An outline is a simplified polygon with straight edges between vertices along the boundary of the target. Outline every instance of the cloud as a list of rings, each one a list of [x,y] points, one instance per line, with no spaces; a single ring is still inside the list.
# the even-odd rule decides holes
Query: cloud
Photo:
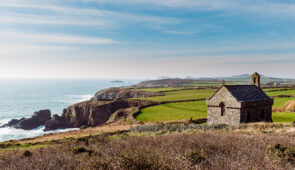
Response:
[[[101,21],[92,19],[75,19],[71,17],[51,17],[53,16],[46,17],[31,15],[19,15],[17,16],[0,16],[0,24],[10,24],[14,23],[19,24],[31,24],[38,25],[42,24],[51,25],[68,25],[85,26],[89,26],[106,27],[106,25],[107,25],[105,21]]]
[[[134,5],[141,6],[144,8],[153,8],[158,9],[157,6],[161,6],[167,8],[182,8],[189,9],[195,11],[216,11],[235,12],[240,15],[243,13],[252,13],[259,14],[263,16],[267,16],[267,15],[271,16],[280,15],[278,17],[282,16],[287,17],[294,17],[295,11],[295,3],[289,2],[278,1],[274,0],[275,1],[259,0],[237,0],[233,1],[227,0],[123,0],[125,1],[117,0],[75,0],[77,1],[87,3],[91,2],[95,2],[101,4],[113,4],[130,5]]]
[[[148,15],[142,15],[133,13],[123,12],[108,10],[104,10],[96,9],[92,7],[73,7],[69,6],[57,5],[54,3],[48,4],[40,3],[40,1],[31,1],[17,1],[17,3],[14,1],[4,2],[0,2],[0,8],[10,8],[31,9],[47,11],[52,11],[56,13],[52,13],[44,15],[39,13],[34,15],[25,13],[14,12],[12,11],[8,13],[3,12],[3,13],[0,17],[0,23],[12,23],[35,24],[72,25],[85,26],[96,26],[104,28],[109,27],[113,25],[119,24],[123,24],[127,22],[141,23],[160,24],[167,24],[178,23],[177,19],[169,17],[152,16]]]
[[[1,30],[0,35],[2,39],[7,38],[6,41],[8,40],[12,40],[14,39],[18,41],[25,42],[45,43],[60,44],[81,44],[92,45],[111,44],[118,43],[117,41],[107,38],[94,37],[78,36],[71,35],[51,34],[38,34],[28,33],[18,32],[6,31],[2,31]]]
[[[185,8],[191,7],[203,7],[205,10],[210,9],[221,9],[227,7],[225,6],[230,6],[230,4],[235,4],[235,2],[229,2],[225,0],[212,0],[208,1],[198,0],[123,0],[125,1],[117,0],[77,0],[84,3],[95,2],[101,4],[105,4],[103,3],[110,4],[149,4],[162,6],[175,7],[187,7]]]
[[[47,55],[45,54],[51,54],[47,57],[52,57],[52,52],[56,52],[54,53],[65,51],[69,51],[73,50],[73,48],[68,46],[64,46],[44,45],[40,45],[26,44],[6,43],[0,43],[0,59],[2,59],[1,62],[4,62],[12,58],[17,58],[28,57],[26,58],[32,57],[30,58],[34,57],[38,56],[38,57],[42,56],[43,57]]]
[[[171,30],[168,30],[163,32],[170,34],[183,35],[191,35],[195,33],[190,32],[176,31]]]

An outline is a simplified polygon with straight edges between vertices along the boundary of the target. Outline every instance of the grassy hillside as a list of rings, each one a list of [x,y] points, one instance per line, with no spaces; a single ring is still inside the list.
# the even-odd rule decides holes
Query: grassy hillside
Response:
[[[207,116],[207,109],[205,101],[198,101],[194,102],[190,102],[172,103],[155,106],[142,109],[142,113],[137,116],[137,119],[144,122],[153,121],[160,121],[183,120],[187,120],[191,118],[197,119],[198,118],[203,118]],[[172,101],[188,100],[195,99],[204,99],[209,97],[217,90],[211,89],[203,89],[185,90],[185,88],[150,88],[146,89],[141,90],[156,91],[167,91],[169,92],[164,92],[164,96],[160,96],[147,98],[142,98],[142,99],[155,101],[159,102]],[[274,103],[273,108],[278,108],[284,105],[288,101],[295,99],[295,94],[295,90],[291,89],[289,90],[279,91],[286,88],[272,88],[263,90],[270,96],[289,95],[294,96],[294,97],[286,97],[274,98]],[[287,122],[291,123],[291,122],[295,121],[295,113],[286,113],[284,112],[280,113],[278,112],[273,114],[273,122]],[[168,91],[172,89],[173,91]],[[175,92],[174,90],[179,90]]]
[[[151,121],[162,121],[179,120],[183,120],[193,118],[193,119],[202,118],[206,118],[207,116],[206,111],[207,113],[207,108],[205,102],[206,101],[196,101],[192,102],[189,102],[171,103],[155,106],[146,108],[141,110],[142,112],[141,114],[136,117],[136,119],[137,119],[144,122]]]
[[[170,101],[187,100],[195,99],[199,99],[206,98],[214,93],[215,90],[211,89],[197,89],[193,90],[183,90],[167,92],[164,92],[164,96],[151,97],[147,98],[143,98],[143,99],[147,100],[158,101],[156,102]]]
[[[295,120],[295,113],[281,112],[274,112],[272,115],[273,121],[276,123],[293,123]]]

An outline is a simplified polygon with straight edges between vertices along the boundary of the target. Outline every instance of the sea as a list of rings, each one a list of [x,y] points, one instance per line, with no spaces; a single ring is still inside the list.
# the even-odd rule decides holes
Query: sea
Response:
[[[123,82],[119,81],[103,80],[65,80],[25,79],[0,79],[0,126],[5,124],[12,119],[17,119],[31,117],[35,111],[46,109],[50,109],[52,114],[57,114],[61,115],[64,108],[66,108],[71,105],[79,102],[89,100],[98,91],[104,88],[126,86],[138,83],[140,80],[124,80]],[[36,137],[48,133],[54,133],[67,131],[76,129],[64,129],[46,132],[43,132],[43,128],[42,126],[32,130],[24,130],[12,128],[0,128],[0,142],[10,140]]]

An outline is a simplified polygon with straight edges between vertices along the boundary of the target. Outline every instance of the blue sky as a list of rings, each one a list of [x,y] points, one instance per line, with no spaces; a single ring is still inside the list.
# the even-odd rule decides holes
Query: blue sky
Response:
[[[37,0],[13,0],[0,2],[0,78],[99,78],[122,79],[129,78],[152,79],[160,76],[183,77],[200,77],[226,76],[253,72],[257,71],[265,75],[280,77],[288,77],[295,78],[294,66],[295,62],[295,2],[287,0],[212,0],[208,1],[198,0],[61,0],[41,1]]]

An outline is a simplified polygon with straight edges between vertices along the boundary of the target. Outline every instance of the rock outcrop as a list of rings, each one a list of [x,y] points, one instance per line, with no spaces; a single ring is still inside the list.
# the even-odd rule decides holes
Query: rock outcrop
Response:
[[[99,101],[100,100],[109,100],[127,98],[142,98],[147,97],[162,96],[163,94],[159,92],[155,92],[139,90],[135,89],[125,88],[108,88],[110,89],[105,89],[98,92],[95,95],[92,99],[93,100]]]
[[[52,130],[70,128],[81,128],[92,127],[105,124],[109,121],[110,117],[114,114],[112,121],[116,120],[116,119],[126,115],[125,113],[132,109],[137,109],[141,107],[154,105],[159,104],[152,101],[133,99],[125,99],[128,98],[139,98],[157,96],[164,94],[157,92],[151,92],[139,90],[128,88],[111,88],[100,91],[96,94],[91,100],[75,104],[71,106],[64,110],[61,116],[54,114],[51,119],[51,114],[50,110],[42,110],[34,113],[34,114],[31,118],[13,119],[7,124],[1,127],[11,127],[29,130],[36,128],[42,125],[46,125],[44,131],[48,131]]]
[[[59,129],[71,128],[72,127],[69,120],[62,116],[60,116],[56,114],[55,113],[52,117],[52,119],[47,121],[45,125],[44,131],[47,131]]]
[[[128,100],[118,99],[111,101],[98,101],[92,100],[76,104],[71,106],[64,110],[62,116],[54,116],[51,120],[46,123],[45,128],[46,131],[59,129],[60,128],[79,128],[92,127],[104,124],[108,121],[112,114],[116,112],[121,109],[135,107],[140,107],[157,104],[155,102],[142,100],[134,100],[132,99]]]
[[[18,119],[13,119],[7,124],[6,124],[1,127],[12,127],[26,130],[30,130],[36,128],[40,126],[45,125],[46,122],[51,119],[51,114],[50,110],[41,110],[36,112],[35,112],[33,116],[30,118],[24,118],[17,120]]]

